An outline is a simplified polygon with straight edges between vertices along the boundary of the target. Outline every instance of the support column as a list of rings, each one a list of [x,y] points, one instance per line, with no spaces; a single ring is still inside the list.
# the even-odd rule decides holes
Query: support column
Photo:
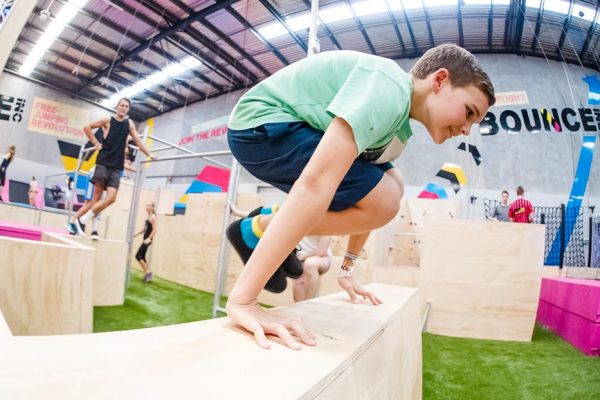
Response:
[[[0,26],[0,42],[2,45],[0,48],[0,76],[17,40],[37,2],[25,0],[15,0],[15,2],[3,26]]]

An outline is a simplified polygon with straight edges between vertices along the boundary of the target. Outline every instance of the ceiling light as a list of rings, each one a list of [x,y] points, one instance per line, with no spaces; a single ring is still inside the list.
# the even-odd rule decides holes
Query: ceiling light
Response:
[[[44,32],[38,40],[24,62],[19,71],[22,75],[29,75],[33,70],[49,48],[65,27],[75,16],[80,9],[87,4],[89,0],[70,0],[57,12],[55,17],[50,23]],[[47,12],[46,19],[50,18],[50,14],[48,10],[42,10]],[[42,19],[46,13],[41,13]]]

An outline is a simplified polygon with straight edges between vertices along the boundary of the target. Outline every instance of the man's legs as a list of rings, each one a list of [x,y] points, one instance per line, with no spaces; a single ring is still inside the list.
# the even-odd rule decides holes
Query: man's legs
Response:
[[[88,211],[99,201],[104,190],[103,183],[97,182],[94,185],[94,191],[93,196],[90,201],[86,201],[79,209],[76,213],[73,218],[77,219],[81,217]]]
[[[82,235],[84,235],[82,225],[85,225],[89,221],[97,216],[103,210],[115,202],[118,189],[113,187],[107,187],[106,191],[107,193],[104,199],[99,199],[102,193],[100,185],[95,185],[94,197],[91,202],[82,213],[81,208],[76,215],[76,217],[73,221],[78,232]],[[96,236],[97,238],[97,231]]]
[[[116,200],[118,192],[118,189],[113,187],[108,187],[106,190],[107,193],[105,198],[96,202],[91,208],[94,215],[98,215],[103,210],[113,204]]]
[[[94,193],[92,199],[89,201],[85,202],[75,214],[69,227],[71,234],[76,234],[85,235],[84,226],[87,221],[83,219],[83,216],[98,202],[99,202],[101,196],[104,189],[103,183],[97,181],[94,185]],[[77,195],[74,191],[73,196]]]

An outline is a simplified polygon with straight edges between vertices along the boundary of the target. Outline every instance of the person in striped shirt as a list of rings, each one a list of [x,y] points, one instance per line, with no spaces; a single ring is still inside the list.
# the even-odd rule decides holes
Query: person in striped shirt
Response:
[[[534,208],[530,202],[524,198],[524,190],[522,186],[518,186],[516,190],[517,195],[517,199],[511,203],[509,210],[509,217],[512,222],[523,223],[533,223],[533,216]]]

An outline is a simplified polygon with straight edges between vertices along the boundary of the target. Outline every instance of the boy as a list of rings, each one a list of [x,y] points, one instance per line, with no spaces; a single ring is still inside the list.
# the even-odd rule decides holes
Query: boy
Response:
[[[385,225],[397,214],[404,189],[400,173],[388,163],[397,157],[412,134],[409,118],[422,122],[436,144],[461,134],[468,135],[472,124],[480,121],[495,100],[492,83],[473,55],[458,46],[448,44],[431,49],[418,61],[408,75],[394,61],[367,54],[349,51],[326,52],[309,57],[285,68],[258,84],[242,96],[229,119],[228,141],[233,155],[254,176],[290,193],[278,213],[253,217],[252,229],[241,233],[247,236],[253,233],[260,239],[230,294],[226,308],[230,320],[254,334],[260,347],[270,348],[265,334],[277,335],[291,349],[300,349],[300,343],[315,345],[315,336],[299,322],[269,313],[258,305],[256,298],[268,279],[304,235],[350,235],[346,256],[339,271],[338,282],[355,303],[360,295],[376,305],[382,302],[376,295],[364,289],[352,276],[353,262],[372,229]],[[253,237],[232,245],[241,247]]]
[[[155,158],[147,149],[139,138],[137,131],[133,122],[127,117],[131,104],[130,100],[124,97],[118,101],[116,113],[113,117],[101,119],[85,126],[83,129],[87,137],[99,152],[97,157],[95,170],[91,181],[94,185],[94,192],[92,200],[87,204],[81,207],[70,222],[68,228],[72,234],[78,234],[85,236],[83,225],[96,216],[103,210],[115,202],[118,191],[121,174],[124,168],[125,148],[129,135],[139,148],[150,158]],[[105,137],[103,143],[100,143],[91,130],[108,125],[108,132]],[[107,193],[106,198],[99,200],[102,194],[105,189]]]

